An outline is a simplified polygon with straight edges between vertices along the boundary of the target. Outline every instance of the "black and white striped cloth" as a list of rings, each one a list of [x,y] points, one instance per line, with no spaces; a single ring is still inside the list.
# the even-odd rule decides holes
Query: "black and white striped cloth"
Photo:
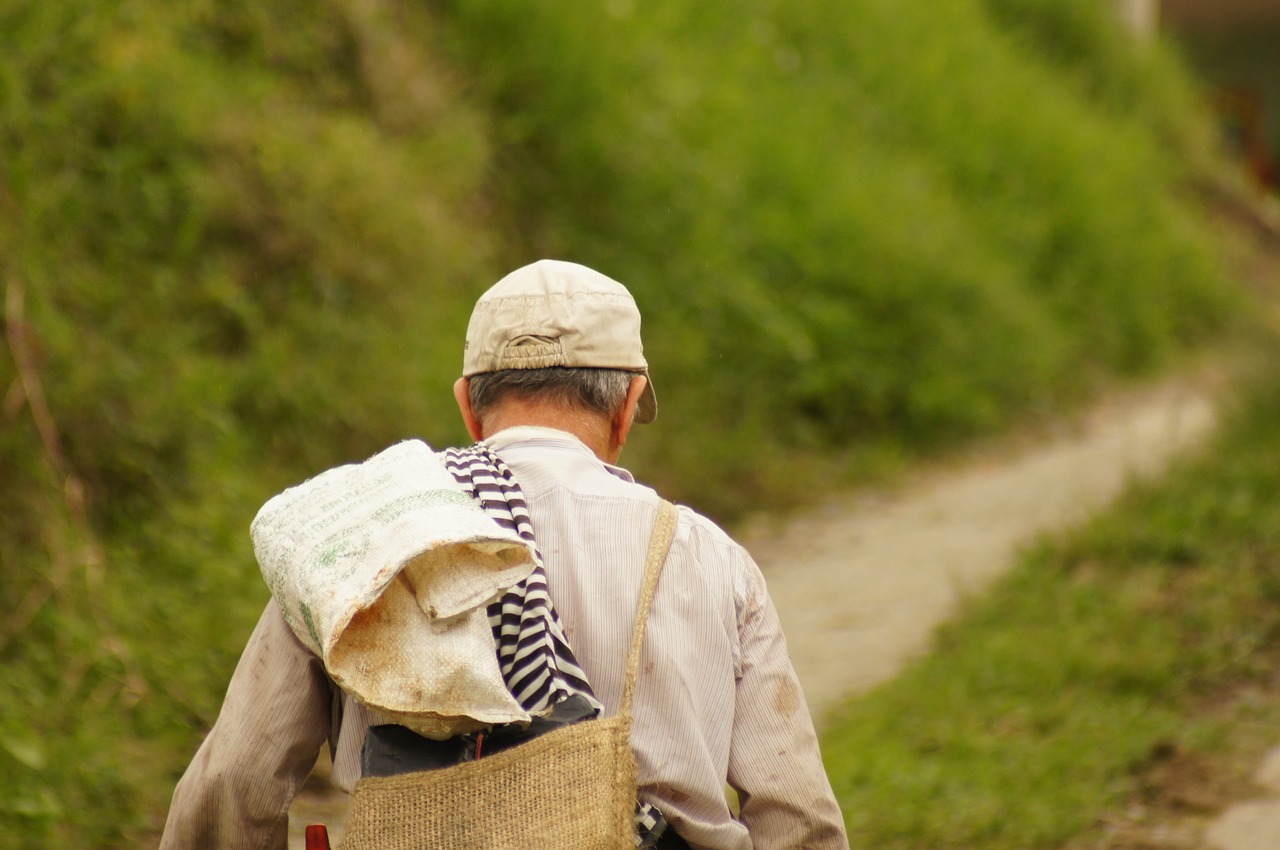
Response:
[[[509,689],[521,705],[531,713],[541,712],[574,693],[585,695],[598,714],[602,707],[596,698],[566,639],[548,594],[542,558],[537,548],[525,500],[510,470],[481,443],[466,449],[447,449],[444,453],[445,466],[458,482],[496,523],[534,546],[535,566],[528,578],[508,591],[487,609],[497,649],[500,668]]]
[[[589,701],[598,715],[602,707],[568,643],[548,593],[546,576],[523,494],[510,469],[481,442],[465,449],[449,448],[443,452],[445,468],[499,526],[515,532],[534,547],[535,566],[530,575],[489,606],[488,613],[500,666],[506,685],[527,712],[538,713],[577,693]],[[637,848],[653,848],[668,825],[658,810],[649,803],[636,804]]]

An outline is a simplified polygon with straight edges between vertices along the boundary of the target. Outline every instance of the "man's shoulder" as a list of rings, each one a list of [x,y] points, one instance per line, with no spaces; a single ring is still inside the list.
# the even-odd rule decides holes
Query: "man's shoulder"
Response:
[[[714,554],[735,564],[757,570],[755,563],[747,549],[714,520],[687,505],[677,504],[678,520],[676,543],[690,547],[697,552],[708,555]]]
[[[728,533],[715,521],[695,508],[686,504],[673,502],[677,510],[681,526],[687,527],[691,530],[710,535],[718,540],[737,545]]]

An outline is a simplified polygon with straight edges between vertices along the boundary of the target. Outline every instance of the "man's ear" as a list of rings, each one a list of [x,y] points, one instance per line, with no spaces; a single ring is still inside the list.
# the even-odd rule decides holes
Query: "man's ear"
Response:
[[[482,439],[483,435],[481,424],[475,414],[471,404],[469,392],[469,378],[461,377],[455,382],[453,390],[455,399],[457,403],[466,429],[473,440],[478,441]]]
[[[642,394],[648,381],[644,375],[637,375],[631,379],[625,402],[611,420],[611,442],[610,446],[611,462],[616,462],[621,452],[634,421],[634,417]]]

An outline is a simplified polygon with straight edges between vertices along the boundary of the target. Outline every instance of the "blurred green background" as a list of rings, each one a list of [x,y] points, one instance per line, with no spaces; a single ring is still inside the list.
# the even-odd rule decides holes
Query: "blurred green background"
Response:
[[[0,14],[0,280],[5,296],[4,352],[0,365],[0,788],[0,847],[126,847],[152,840],[177,777],[216,713],[229,672],[266,597],[246,531],[259,505],[285,485],[413,435],[440,447],[465,440],[448,388],[460,370],[462,336],[473,300],[508,269],[543,256],[584,262],[626,283],[640,303],[662,416],[629,444],[625,462],[643,479],[731,525],[749,511],[794,507],[826,488],[891,474],[914,459],[1072,407],[1113,382],[1148,376],[1227,334],[1254,309],[1205,194],[1245,204],[1249,192],[1220,154],[1220,127],[1179,51],[1162,39],[1138,43],[1102,0],[958,0],[916,7],[886,0],[701,2],[320,0],[66,3],[2,0]]]

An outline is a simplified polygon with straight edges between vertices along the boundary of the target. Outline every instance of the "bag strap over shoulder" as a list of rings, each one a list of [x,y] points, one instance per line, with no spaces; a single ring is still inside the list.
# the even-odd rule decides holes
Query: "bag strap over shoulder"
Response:
[[[665,500],[660,500],[658,513],[648,551],[626,669],[626,681],[620,709],[621,714],[630,714],[645,628],[659,579],[676,530],[677,514],[674,505]]]

